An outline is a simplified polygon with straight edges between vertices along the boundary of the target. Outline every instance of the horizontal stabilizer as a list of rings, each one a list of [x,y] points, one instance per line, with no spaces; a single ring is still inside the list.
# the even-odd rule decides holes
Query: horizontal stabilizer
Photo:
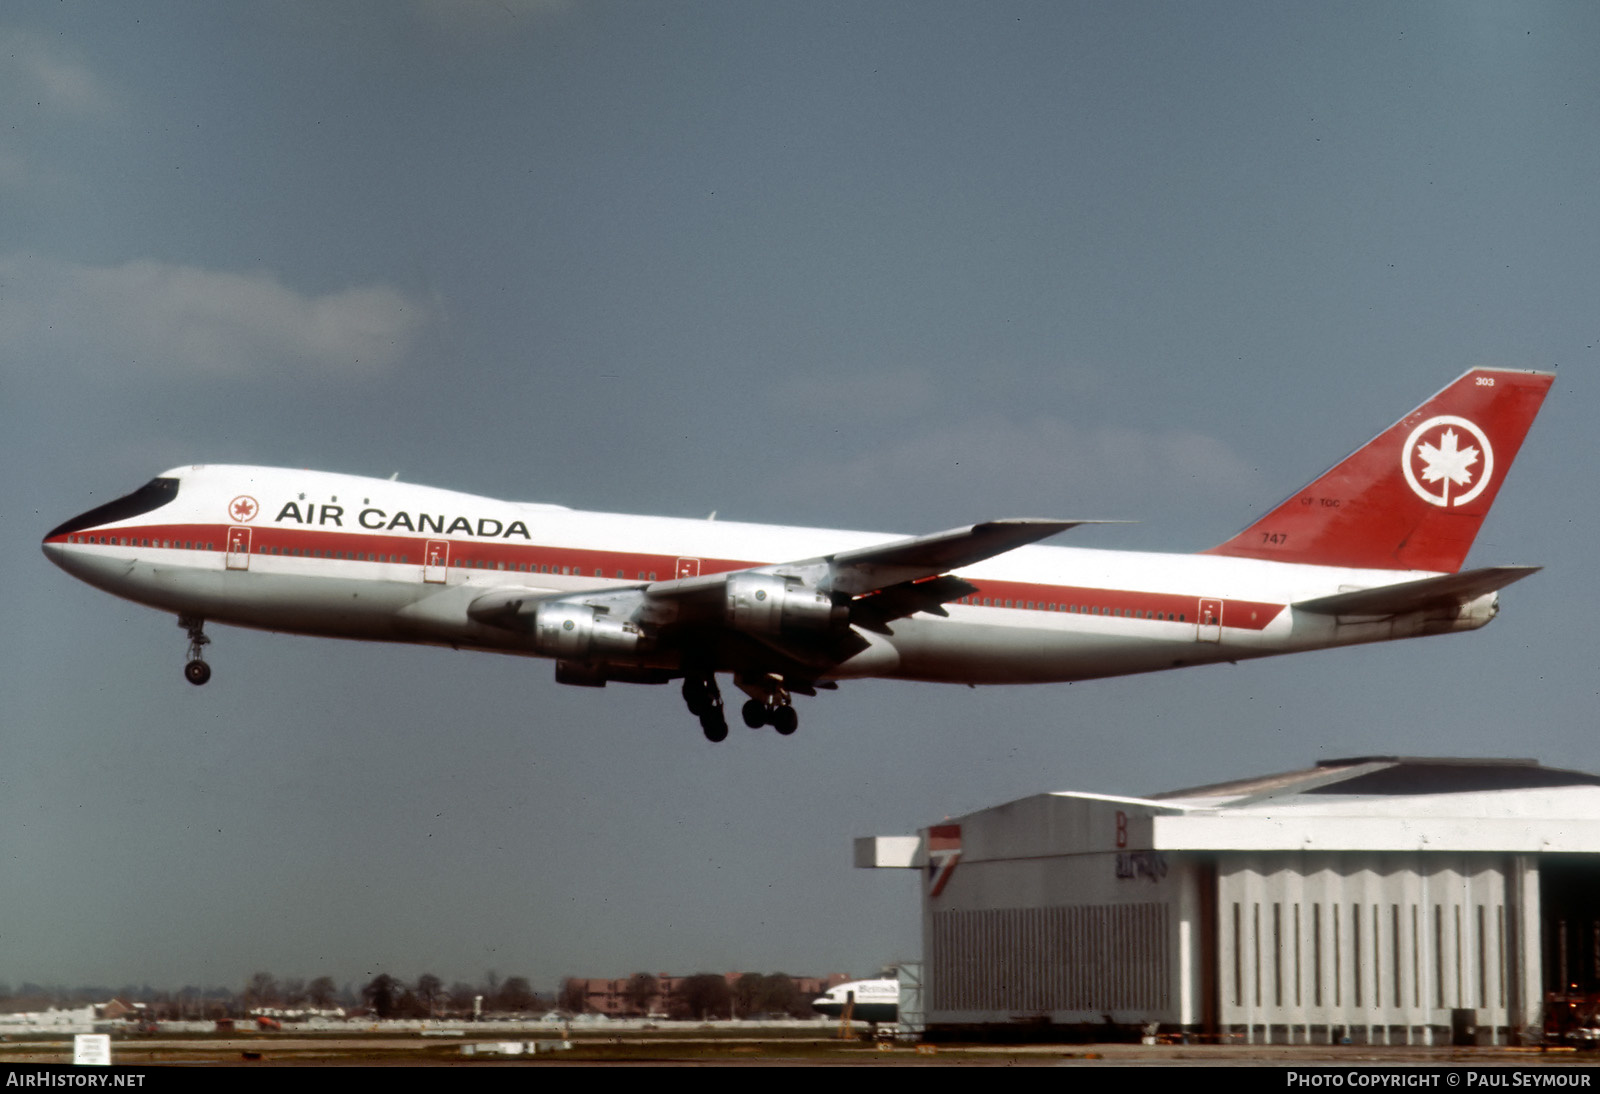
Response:
[[[1336,594],[1293,604],[1293,609],[1318,614],[1376,616],[1397,615],[1445,606],[1462,604],[1505,587],[1540,570],[1539,566],[1499,566]]]

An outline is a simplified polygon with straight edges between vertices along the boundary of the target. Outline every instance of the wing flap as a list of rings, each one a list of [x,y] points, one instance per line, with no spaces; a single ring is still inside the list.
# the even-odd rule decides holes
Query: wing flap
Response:
[[[832,589],[856,596],[939,575],[1037,541],[1084,524],[1113,522],[1015,518],[991,521],[939,533],[843,552],[829,557],[833,570]]]
[[[1292,607],[1297,610],[1324,615],[1388,616],[1465,603],[1503,588],[1540,570],[1539,566],[1502,566],[1486,568],[1332,595],[1294,603]]]
[[[948,617],[944,604],[976,592],[978,587],[951,575],[944,576],[892,586],[857,598],[850,604],[850,619],[853,624],[878,633],[892,634],[887,625],[890,621],[922,612]]]

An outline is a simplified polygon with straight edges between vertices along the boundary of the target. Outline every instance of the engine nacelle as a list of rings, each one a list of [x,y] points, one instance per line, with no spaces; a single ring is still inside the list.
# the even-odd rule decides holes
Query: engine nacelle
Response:
[[[619,620],[590,606],[567,602],[541,602],[536,609],[534,630],[536,647],[540,652],[565,659],[583,660],[595,657],[630,655],[638,650],[642,636],[638,626],[629,620]]]
[[[795,631],[813,632],[847,624],[849,616],[848,607],[834,605],[829,595],[780,575],[757,573],[740,573],[728,577],[726,584],[726,622],[731,626],[747,633],[771,635]]]

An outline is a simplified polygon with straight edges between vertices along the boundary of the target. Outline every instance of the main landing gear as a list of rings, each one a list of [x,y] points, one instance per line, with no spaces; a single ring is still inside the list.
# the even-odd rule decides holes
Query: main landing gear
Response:
[[[728,732],[722,697],[713,675],[685,677],[682,694],[689,711],[699,719],[704,734],[709,741],[716,743],[726,739]]]
[[[779,674],[766,674],[752,677],[740,674],[735,676],[736,685],[751,698],[741,706],[741,715],[746,725],[753,729],[771,725],[780,735],[789,736],[798,728],[798,716],[791,704],[791,696],[784,679]]]
[[[781,678],[775,676],[750,679],[737,675],[734,682],[751,697],[739,710],[744,723],[752,729],[771,726],[781,735],[792,735],[798,727],[798,716],[791,704],[790,694]],[[683,686],[683,697],[691,713],[697,717],[708,740],[719,743],[728,737],[728,727],[723,699],[713,674],[702,676],[686,676]]]
[[[203,657],[203,648],[212,641],[203,632],[204,620],[197,617],[179,616],[178,625],[187,629],[189,644],[184,672],[185,678],[195,686],[203,685],[211,678],[211,668]]]
[[[780,735],[792,735],[798,727],[798,714],[791,705],[788,694],[780,691],[781,701],[775,696],[769,699],[753,698],[744,703],[741,709],[742,718],[749,728],[757,729],[770,724]]]

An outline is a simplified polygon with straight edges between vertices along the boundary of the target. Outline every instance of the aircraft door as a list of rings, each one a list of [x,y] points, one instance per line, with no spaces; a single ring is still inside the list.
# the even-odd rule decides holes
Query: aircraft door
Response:
[[[226,551],[226,569],[231,570],[248,570],[249,560],[251,548],[251,529],[247,527],[230,527]]]
[[[446,582],[449,562],[449,541],[430,540],[425,542],[423,580],[427,583],[438,583],[442,584]]]
[[[1199,600],[1197,617],[1198,627],[1197,640],[1205,642],[1220,642],[1223,617],[1223,600],[1203,598]]]
[[[700,572],[701,560],[694,558],[679,558],[676,563],[675,578],[685,578],[699,576]]]

